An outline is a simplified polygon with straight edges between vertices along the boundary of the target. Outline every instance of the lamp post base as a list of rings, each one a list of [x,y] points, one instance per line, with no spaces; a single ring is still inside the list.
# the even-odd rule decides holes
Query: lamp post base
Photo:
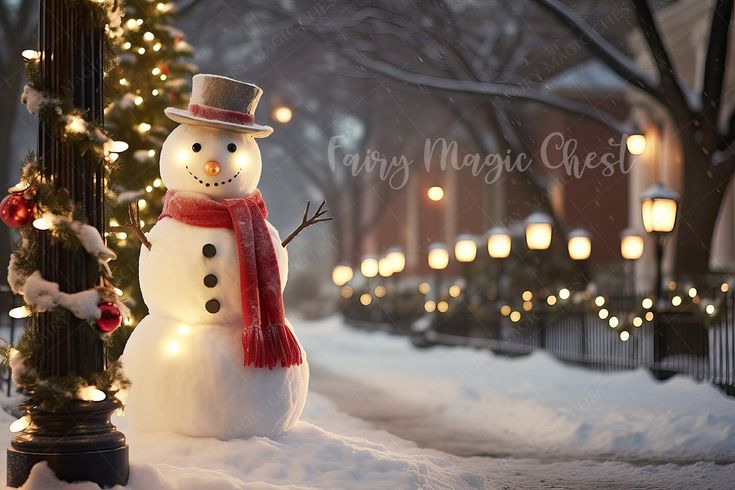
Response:
[[[69,482],[78,481],[90,481],[102,486],[126,485],[129,476],[128,449],[124,436],[110,421],[110,414],[121,406],[118,400],[109,399],[98,402],[72,401],[56,412],[33,408],[30,413],[32,424],[12,440],[11,447],[7,451],[7,484],[11,487],[20,487],[27,479],[33,466],[45,460],[60,480]]]

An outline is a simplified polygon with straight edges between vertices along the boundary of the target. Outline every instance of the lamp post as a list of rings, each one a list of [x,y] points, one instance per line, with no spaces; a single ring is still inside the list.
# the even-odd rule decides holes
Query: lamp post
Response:
[[[475,260],[477,255],[477,240],[475,236],[467,234],[461,234],[455,239],[454,250],[455,259],[461,264],[463,277],[465,284],[465,299],[469,299],[472,294],[472,289],[471,285],[472,279],[472,264]]]
[[[676,224],[679,196],[676,192],[659,182],[645,190],[641,195],[641,209],[643,225],[646,232],[653,236],[655,240],[656,266],[655,290],[657,299],[661,297],[662,289],[662,266],[664,237],[672,232]]]
[[[569,256],[572,260],[580,264],[580,272],[579,277],[583,290],[588,281],[588,278],[585,261],[591,256],[591,236],[589,232],[582,228],[576,228],[569,232],[567,245]]]
[[[621,255],[625,261],[625,269],[624,273],[625,279],[625,290],[633,296],[635,293],[635,289],[634,274],[632,269],[634,261],[638,260],[642,256],[644,249],[644,239],[642,235],[631,229],[626,229],[621,234],[621,241],[620,245]]]
[[[531,250],[547,250],[551,244],[553,219],[548,214],[541,212],[534,212],[525,219],[525,234],[527,246]]]
[[[67,481],[90,481],[106,487],[128,483],[128,450],[124,435],[110,422],[110,415],[120,407],[119,400],[103,392],[104,397],[94,402],[74,398],[63,401],[61,410],[39,404],[28,407],[31,424],[14,437],[7,452],[7,484],[13,487],[22,486],[35,463],[45,461],[59,479]],[[46,89],[69,99],[96,123],[103,123],[103,32],[89,3],[42,0],[40,4],[38,66]],[[72,201],[85,204],[81,211],[87,223],[104,233],[106,223],[103,162],[91,152],[86,153],[76,144],[66,140],[55,125],[41,122],[39,129],[38,148],[45,178],[56,186],[67,190]],[[74,375],[86,377],[106,370],[105,344],[89,327],[87,323],[64,309],[53,312],[39,313],[34,320],[42,355],[34,367],[42,379]],[[46,233],[39,233],[39,269],[44,279],[58,284],[63,291],[71,293],[85,290],[95,285],[99,276],[98,262],[88,255],[69,249]]]
[[[441,271],[447,268],[449,261],[449,251],[447,246],[442,243],[431,243],[428,248],[428,264],[431,269],[435,271],[435,298],[438,302],[441,298]]]

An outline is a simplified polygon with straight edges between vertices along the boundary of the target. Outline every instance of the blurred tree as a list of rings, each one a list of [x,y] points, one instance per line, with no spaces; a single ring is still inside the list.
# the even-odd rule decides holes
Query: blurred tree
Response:
[[[7,185],[14,184],[16,166],[12,165],[13,137],[12,125],[18,116],[18,111],[22,106],[19,101],[24,77],[22,51],[36,48],[37,0],[0,1],[0,73],[2,73],[2,84],[0,90],[0,110],[4,123],[0,136],[0,184]],[[0,227],[0,266],[4,271],[10,254],[11,232],[7,227]]]
[[[129,149],[119,155],[117,163],[120,170],[114,174],[113,188],[118,194],[118,202],[113,205],[110,215],[111,236],[110,240],[119,257],[114,272],[123,290],[123,297],[133,312],[133,325],[147,313],[138,285],[138,258],[141,243],[127,230],[116,227],[128,220],[128,204],[137,200],[142,228],[154,224],[162,208],[162,201],[165,191],[159,177],[158,157],[163,140],[176,125],[163,114],[167,106],[186,106],[188,99],[189,81],[197,67],[186,61],[192,54],[192,49],[184,39],[183,33],[171,25],[176,16],[174,2],[152,2],[148,0],[127,0],[122,24],[124,32],[119,45],[120,52],[115,66],[106,76],[106,93],[108,104],[105,110],[105,123],[111,136],[129,144]]]

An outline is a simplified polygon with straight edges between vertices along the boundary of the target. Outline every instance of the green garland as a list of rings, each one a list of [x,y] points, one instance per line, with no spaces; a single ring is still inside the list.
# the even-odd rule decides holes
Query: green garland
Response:
[[[29,224],[18,229],[19,238],[12,254],[9,275],[11,286],[21,284],[39,268],[39,233],[50,233],[51,241],[73,251],[83,248],[90,253],[89,244],[82,241],[80,230],[84,229],[84,211],[81,204],[73,202],[67,189],[58,189],[44,177],[42,162],[31,152],[23,162],[19,185],[16,191],[22,191],[25,198],[33,202],[36,216],[54,216],[53,226],[47,231],[38,230]],[[120,362],[109,359],[106,370],[86,376],[41,377],[36,367],[40,365],[40,351],[38,313],[30,304],[32,315],[25,328],[24,333],[15,346],[4,343],[0,345],[3,366],[8,367],[15,362],[13,377],[20,392],[29,398],[21,409],[42,405],[48,409],[58,409],[71,399],[79,398],[81,390],[88,386],[112,395],[128,386],[129,382],[123,375]],[[88,120],[85,113],[73,105],[70,99],[50,92],[43,84],[38,58],[26,61],[27,84],[21,99],[31,113],[35,114],[42,122],[58,131],[64,141],[75,145],[82,154],[95,161],[102,162],[106,181],[114,167],[113,144],[101,126]],[[114,38],[121,33],[120,24],[122,14],[117,0],[66,0],[70,7],[82,2],[90,7],[94,24],[105,28],[103,47],[106,72],[115,65]],[[124,312],[125,308],[117,297],[106,262],[110,257],[103,254],[97,257],[100,267],[101,286],[96,287],[100,301],[113,302]],[[50,328],[67,328],[67,312],[51,308],[46,314],[51,317]],[[108,345],[111,341],[111,335],[101,335],[90,328],[88,335],[99,335]],[[106,188],[105,201],[110,202],[115,196]],[[97,239],[104,248],[104,240],[98,236]]]

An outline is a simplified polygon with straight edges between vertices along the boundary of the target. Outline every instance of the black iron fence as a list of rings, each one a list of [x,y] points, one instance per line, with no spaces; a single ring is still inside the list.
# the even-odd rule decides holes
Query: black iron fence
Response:
[[[541,304],[515,319],[497,309],[488,315],[483,315],[458,301],[446,312],[425,313],[422,306],[399,313],[390,298],[373,298],[368,305],[362,304],[358,294],[344,302],[342,311],[348,323],[361,328],[367,327],[391,331],[409,336],[418,346],[453,345],[486,348],[497,354],[509,356],[527,355],[541,348],[561,361],[603,371],[642,368],[648,369],[656,379],[665,380],[677,374],[687,375],[699,380],[713,383],[730,395],[735,395],[735,296],[732,290],[725,295],[716,315],[699,314],[685,307],[657,311],[653,321],[645,321],[638,327],[628,324],[623,335],[621,328],[610,328],[609,316],[627,320],[641,313],[639,298],[617,298],[607,304],[609,317],[601,318],[598,312],[583,304],[551,307]]]

